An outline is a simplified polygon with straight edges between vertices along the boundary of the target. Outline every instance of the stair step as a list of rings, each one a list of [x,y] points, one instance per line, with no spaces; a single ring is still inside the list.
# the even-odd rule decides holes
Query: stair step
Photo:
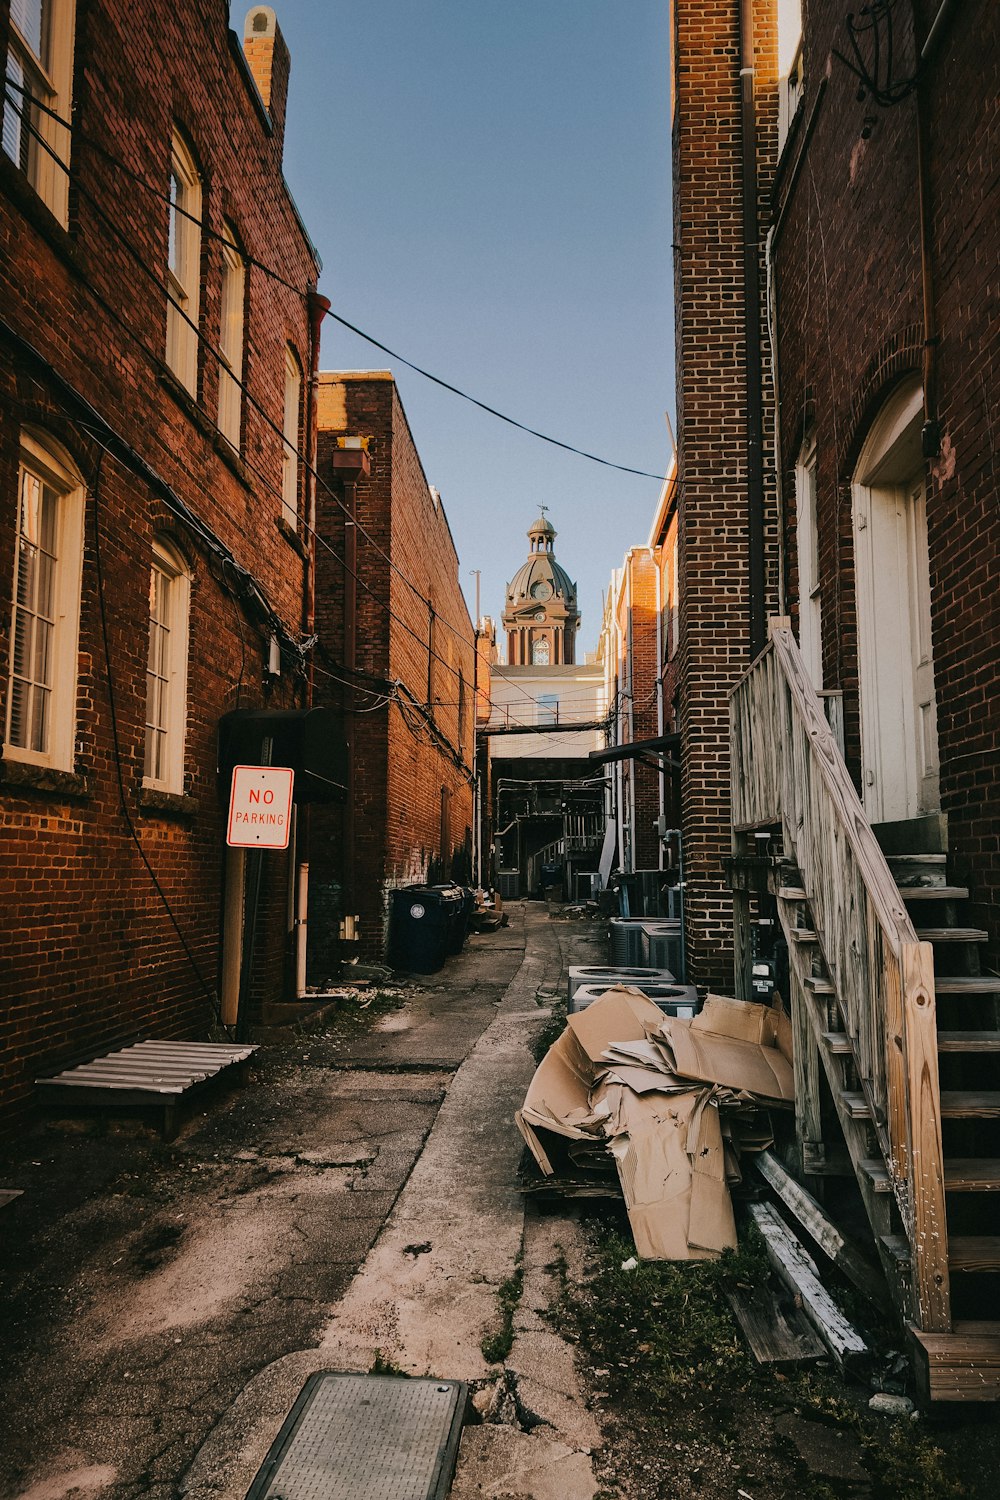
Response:
[[[836,1055],[850,1055],[852,1051],[850,1040],[847,1034],[843,1032],[823,1032],[823,1040],[829,1051]]]
[[[976,1158],[965,1159],[953,1158],[945,1162],[945,1188],[947,1192],[991,1192],[1000,1191],[1000,1159]],[[865,1159],[860,1162],[861,1169],[868,1178],[874,1191],[878,1193],[890,1192],[890,1182],[884,1163],[878,1159]]]
[[[1000,1271],[1000,1236],[955,1236],[948,1239],[948,1261],[950,1270],[974,1273]],[[881,1236],[881,1243],[899,1264],[908,1264],[911,1258],[910,1245],[905,1235],[894,1234]]]
[[[1000,995],[1000,976],[988,975],[986,976],[947,976],[935,977],[935,990],[937,994]]]
[[[987,1118],[1000,1117],[1000,1092],[966,1091],[941,1091],[941,1118]],[[840,1095],[851,1119],[864,1120],[870,1117],[868,1106],[862,1093],[846,1091]]]
[[[926,1394],[933,1401],[971,1401],[996,1400],[1000,1392],[1000,1322],[956,1321],[951,1333],[929,1333],[909,1327],[923,1359]]]
[[[806,988],[809,992],[819,995],[829,995],[834,993],[834,989],[831,979],[817,976],[807,976],[804,982]]]
[[[936,943],[958,942],[969,943],[982,943],[988,940],[988,934],[985,930],[972,928],[946,927],[917,929],[916,935],[918,940]]]
[[[903,863],[908,864],[943,865],[947,863],[947,855],[943,853],[937,853],[923,854],[916,853],[912,854],[892,854],[884,856],[891,870],[895,865]]]
[[[795,928],[790,931],[789,935],[794,943],[804,945],[817,943],[817,935],[814,930],[801,928]]]
[[[946,885],[936,886],[922,885],[897,887],[905,903],[935,900],[951,900],[955,901],[968,899],[970,893],[967,887]]]
[[[791,886],[785,886],[778,889],[777,894],[778,899],[791,902],[799,902],[807,899],[807,894],[803,888]]]
[[[1000,1031],[938,1031],[938,1052],[962,1052],[985,1053],[1000,1052]]]

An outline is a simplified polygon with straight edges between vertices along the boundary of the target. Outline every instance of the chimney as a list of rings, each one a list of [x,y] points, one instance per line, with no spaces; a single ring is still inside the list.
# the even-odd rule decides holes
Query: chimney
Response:
[[[263,103],[271,119],[275,143],[279,158],[282,151],[290,65],[290,55],[277,23],[274,10],[270,6],[258,5],[252,7],[247,15],[244,28],[244,53]]]

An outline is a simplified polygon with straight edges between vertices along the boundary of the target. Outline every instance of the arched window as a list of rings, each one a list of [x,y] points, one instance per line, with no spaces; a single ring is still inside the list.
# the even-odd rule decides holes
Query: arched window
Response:
[[[532,642],[531,657],[532,665],[546,666],[550,664],[550,645],[548,637],[539,637]]]
[[[238,245],[235,229],[227,223],[224,227],[226,237],[222,247],[222,285],[219,348],[220,358],[218,404],[218,428],[234,449],[240,450],[242,406],[242,383],[244,370],[244,310],[246,279],[246,263]]]
[[[169,184],[168,283],[166,362],[193,397],[197,395],[198,369],[198,325],[200,303],[202,190],[200,177],[192,153],[179,135],[175,134],[172,141]]]
[[[81,476],[64,451],[41,434],[22,436],[18,484],[18,524],[15,555],[10,667],[7,700],[5,756],[66,771],[74,767],[80,599],[83,545],[84,485]]]
[[[144,785],[154,789],[176,793],[183,793],[190,581],[184,562],[170,544],[162,539],[154,539],[149,587],[149,639],[147,656]]]

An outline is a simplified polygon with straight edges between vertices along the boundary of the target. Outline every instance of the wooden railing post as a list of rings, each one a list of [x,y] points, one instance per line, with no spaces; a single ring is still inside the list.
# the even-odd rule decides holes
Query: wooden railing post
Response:
[[[929,942],[915,942],[902,945],[902,1007],[912,1219],[911,1244],[913,1282],[921,1330],[941,1333],[951,1328],[947,1229],[937,1043],[936,1007],[933,978],[933,948]]]

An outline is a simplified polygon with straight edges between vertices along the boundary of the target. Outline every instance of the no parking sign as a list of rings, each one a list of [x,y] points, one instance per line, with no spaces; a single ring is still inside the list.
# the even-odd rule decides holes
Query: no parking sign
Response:
[[[227,844],[233,847],[284,849],[288,847],[290,835],[294,771],[287,767],[249,766],[234,766],[232,781],[227,838]]]

